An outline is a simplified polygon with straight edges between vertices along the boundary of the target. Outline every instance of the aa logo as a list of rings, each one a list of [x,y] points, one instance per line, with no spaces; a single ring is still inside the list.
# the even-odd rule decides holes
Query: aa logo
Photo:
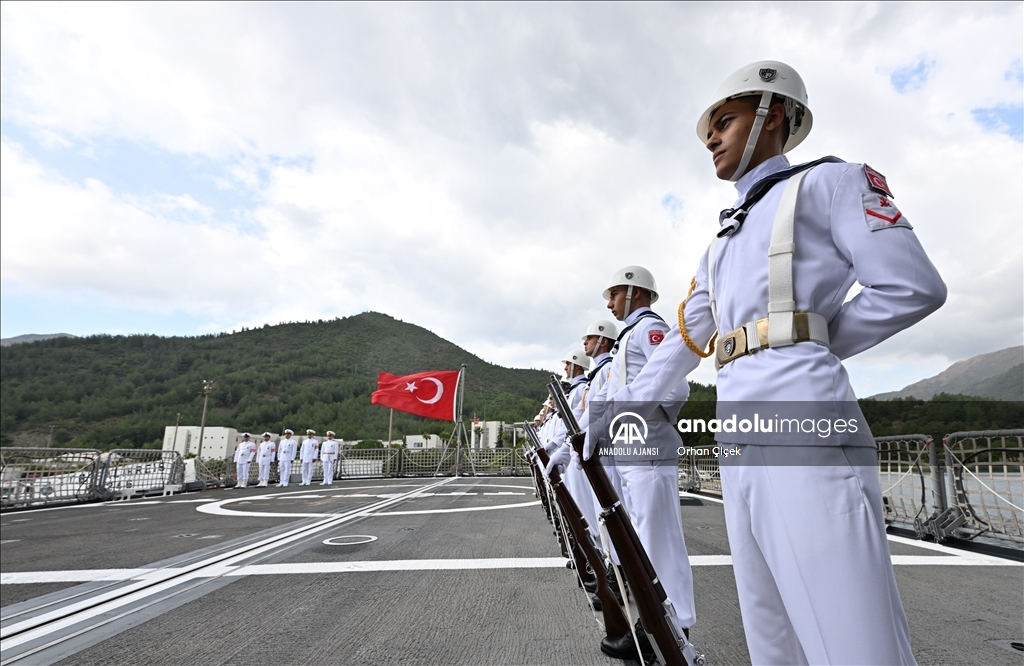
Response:
[[[624,412],[617,415],[612,421],[609,427],[609,435],[612,439],[612,445],[619,444],[629,445],[646,444],[646,438],[648,434],[648,427],[645,420],[637,414],[632,412]]]

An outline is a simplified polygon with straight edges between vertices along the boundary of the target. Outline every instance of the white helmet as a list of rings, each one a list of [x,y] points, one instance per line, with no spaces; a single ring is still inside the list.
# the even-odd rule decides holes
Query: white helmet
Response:
[[[631,265],[618,270],[613,275],[608,286],[601,296],[606,300],[611,298],[610,289],[619,286],[628,286],[625,307],[625,315],[630,314],[630,306],[633,296],[635,287],[643,288],[651,293],[650,303],[652,304],[658,300],[657,286],[652,273],[642,266]]]
[[[589,370],[591,365],[591,360],[582,349],[572,349],[567,352],[562,360],[563,362],[575,364],[585,370]]]
[[[616,340],[618,335],[616,326],[613,322],[606,320],[598,320],[589,325],[583,338],[594,335],[606,337],[612,340]]]
[[[736,181],[742,176],[748,165],[759,135],[773,95],[785,98],[786,115],[790,123],[790,135],[784,143],[783,152],[788,152],[801,143],[809,133],[812,125],[812,115],[807,103],[808,98],[804,82],[796,70],[784,63],[773,61],[760,61],[745,66],[727,77],[716,92],[714,101],[699,118],[696,129],[698,136],[703,143],[707,140],[710,118],[714,111],[729,100],[761,94],[761,98],[755,122],[751,130],[745,151],[736,171],[729,180]]]

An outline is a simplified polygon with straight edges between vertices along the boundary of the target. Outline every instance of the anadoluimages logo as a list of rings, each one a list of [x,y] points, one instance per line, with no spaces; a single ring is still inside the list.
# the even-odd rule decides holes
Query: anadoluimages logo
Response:
[[[609,426],[609,433],[612,445],[619,444],[631,445],[640,444],[646,444],[646,438],[648,434],[648,425],[642,417],[633,412],[622,412],[614,417]]]

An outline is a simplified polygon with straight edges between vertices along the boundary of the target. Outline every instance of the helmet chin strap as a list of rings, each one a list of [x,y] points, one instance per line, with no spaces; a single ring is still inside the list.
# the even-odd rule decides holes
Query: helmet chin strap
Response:
[[[630,312],[630,308],[633,295],[634,285],[628,285],[624,311],[623,318],[623,322],[629,316]]]
[[[756,117],[753,125],[751,129],[745,149],[737,168],[733,174],[728,180],[731,182],[736,182],[743,176],[748,166],[751,159],[761,131],[770,106],[772,95],[772,91],[763,91],[761,99],[756,113]]]

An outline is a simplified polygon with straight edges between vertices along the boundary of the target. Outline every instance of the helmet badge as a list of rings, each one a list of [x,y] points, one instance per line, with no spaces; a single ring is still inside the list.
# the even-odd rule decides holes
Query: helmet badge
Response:
[[[759,76],[763,81],[768,82],[772,82],[776,78],[778,74],[778,70],[773,68],[761,68],[759,71]]]
[[[634,273],[632,272],[626,272],[625,274],[625,278],[628,279],[633,279],[634,275]]]

